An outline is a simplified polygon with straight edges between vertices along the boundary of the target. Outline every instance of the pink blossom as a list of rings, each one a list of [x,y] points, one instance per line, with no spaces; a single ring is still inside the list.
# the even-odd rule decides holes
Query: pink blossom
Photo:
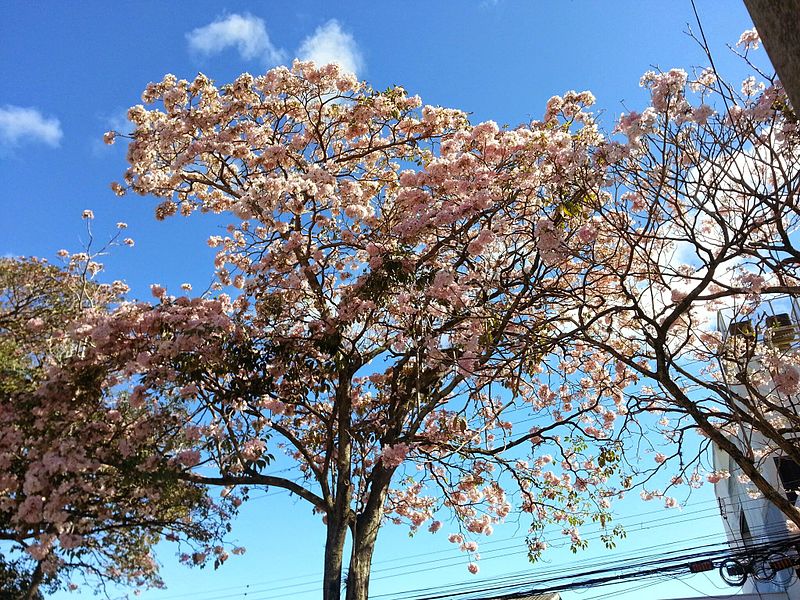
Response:
[[[265,450],[266,446],[265,441],[258,439],[252,439],[245,442],[240,449],[240,455],[246,460],[255,460],[259,458]]]
[[[29,555],[33,558],[38,561],[42,561],[46,558],[50,550],[46,545],[38,543],[27,546],[26,550]]]
[[[798,386],[800,383],[800,368],[791,364],[782,363],[777,367],[777,371],[773,375],[773,380],[775,384],[775,389],[780,393],[788,396],[794,394],[798,391]]]
[[[408,444],[402,442],[397,444],[384,446],[380,455],[380,460],[385,467],[390,468],[394,468],[400,465],[405,460],[410,448]]]
[[[569,535],[572,544],[580,544],[582,540],[581,539],[579,532],[576,527],[571,527],[573,528],[565,529],[561,532],[565,535]]]
[[[758,49],[760,42],[760,37],[758,33],[755,28],[751,28],[753,29],[746,30],[742,33],[736,45],[739,46],[743,46],[745,50],[752,49]]]
[[[286,404],[279,400],[274,398],[266,397],[260,403],[263,407],[271,411],[275,415],[280,415],[285,414],[287,409]]]
[[[549,219],[541,219],[537,221],[534,229],[536,237],[537,248],[547,262],[557,262],[560,257],[560,250],[562,250],[563,244],[562,231]]]
[[[59,543],[62,548],[68,549],[75,548],[81,545],[84,541],[83,537],[78,535],[70,534],[60,534],[59,538]]]
[[[192,467],[197,465],[200,461],[200,455],[199,451],[195,450],[183,450],[177,454],[175,458],[179,463],[188,467]]]
[[[656,111],[664,112],[670,111],[671,114],[677,114],[687,104],[683,98],[683,90],[688,78],[687,73],[681,69],[672,69],[665,73],[647,72],[641,79],[640,84],[644,87],[650,89],[652,106]]]
[[[742,286],[749,289],[751,294],[759,294],[766,283],[765,277],[754,273],[745,273],[739,278]]]
[[[586,223],[578,229],[577,233],[578,239],[583,243],[590,243],[595,241],[597,237],[598,233],[597,228],[594,223]]]
[[[44,320],[40,317],[34,317],[36,318],[29,319],[26,324],[28,328],[32,331],[41,331],[45,324]]]
[[[541,540],[537,540],[530,544],[530,549],[534,552],[542,552],[547,549],[548,546],[547,543]]]
[[[672,303],[679,303],[687,297],[688,293],[685,291],[677,289],[672,289],[670,298]]]
[[[705,104],[700,105],[692,109],[691,120],[703,126],[714,113],[714,110],[709,106]]]
[[[730,476],[729,472],[721,470],[722,471],[717,471],[710,473],[706,476],[706,480],[710,483],[715,484],[724,479],[726,479]]]

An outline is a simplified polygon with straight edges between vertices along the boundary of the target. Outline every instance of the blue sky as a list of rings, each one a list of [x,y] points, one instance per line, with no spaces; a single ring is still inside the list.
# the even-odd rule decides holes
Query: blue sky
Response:
[[[694,20],[689,0],[557,0],[442,0],[434,2],[215,2],[203,0],[191,2],[31,2],[19,0],[0,4],[0,62],[4,69],[0,92],[0,215],[0,255],[35,255],[50,258],[61,248],[78,251],[86,236],[81,210],[94,209],[94,230],[99,241],[113,234],[116,221],[127,222],[136,247],[116,249],[106,261],[108,279],[126,279],[136,296],[146,297],[149,283],[164,283],[173,291],[184,281],[202,290],[211,278],[211,252],[204,242],[221,221],[202,217],[155,222],[153,198],[115,197],[108,185],[125,171],[125,145],[103,146],[101,136],[109,128],[124,130],[126,108],[137,103],[145,85],[169,72],[189,79],[200,70],[222,84],[243,71],[256,73],[297,56],[340,60],[378,89],[398,83],[430,104],[456,107],[471,112],[475,122],[486,119],[512,125],[541,116],[548,97],[572,89],[592,89],[607,125],[621,112],[642,107],[646,97],[638,85],[640,75],[649,68],[703,65],[702,51],[684,32]],[[273,493],[251,503],[233,534],[250,550],[217,573],[172,567],[170,552],[162,553],[168,592],[145,592],[142,597],[157,600],[239,598],[250,584],[248,598],[315,598],[321,565],[322,527],[318,517],[285,494]],[[660,543],[695,545],[692,539],[722,531],[709,488],[698,492],[683,511],[669,513],[637,500],[624,503],[620,521],[629,525],[629,538],[611,555],[595,545],[576,557],[562,550],[547,556],[545,566],[527,566],[521,546],[512,539],[486,546],[479,576],[487,579],[523,569],[555,568],[582,560],[609,560]],[[379,544],[373,590],[376,595],[470,579],[464,558],[441,538],[421,534],[409,541],[405,530],[387,528]],[[752,25],[740,0],[700,0],[697,5],[721,71],[739,68],[725,47]],[[669,582],[662,587],[609,598],[682,597],[698,595],[683,583]],[[723,583],[716,576],[695,578],[689,584],[709,594]],[[564,594],[568,600],[590,600],[611,589]],[[497,541],[523,534],[511,524],[496,531]],[[280,588],[308,581],[307,588]]]

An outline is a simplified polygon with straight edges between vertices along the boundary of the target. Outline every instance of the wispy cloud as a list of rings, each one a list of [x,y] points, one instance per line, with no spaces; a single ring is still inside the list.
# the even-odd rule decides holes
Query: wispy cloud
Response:
[[[124,152],[127,146],[122,139],[121,143],[117,143],[110,145],[105,143],[103,139],[103,134],[108,131],[114,131],[121,134],[129,134],[134,128],[133,124],[127,120],[127,109],[118,108],[113,111],[108,113],[98,115],[97,120],[99,123],[90,139],[90,146],[93,156],[98,157],[104,157],[111,151]]]
[[[232,47],[236,48],[243,59],[247,60],[262,59],[267,63],[274,64],[282,62],[285,57],[284,52],[273,44],[270,39],[263,20],[250,14],[231,14],[224,18],[220,18],[205,26],[197,28],[186,34],[187,41],[191,50],[203,55],[210,56]]]
[[[336,20],[331,20],[317,28],[313,34],[302,41],[297,53],[299,58],[306,60],[313,60],[316,64],[338,63],[346,71],[357,73],[364,67],[362,55],[352,35],[344,31]]]
[[[128,109],[124,108],[118,108],[113,111],[100,117],[105,127],[104,131],[110,129],[120,133],[126,133],[133,129],[133,125],[127,118]]]
[[[58,147],[63,134],[59,120],[54,117],[45,117],[38,109],[7,105],[0,107],[0,146],[11,147],[30,142],[44,143],[52,147]]]

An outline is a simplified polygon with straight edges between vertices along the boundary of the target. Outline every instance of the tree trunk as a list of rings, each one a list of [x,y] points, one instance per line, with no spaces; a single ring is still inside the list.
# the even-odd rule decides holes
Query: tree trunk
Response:
[[[40,597],[38,590],[43,580],[44,574],[42,566],[42,561],[38,561],[32,575],[30,586],[24,596],[24,600],[34,600]]]
[[[765,49],[780,79],[795,110],[800,107],[800,0],[744,0],[745,5],[755,25]]]
[[[340,385],[337,389],[336,400],[336,466],[333,503],[328,510],[327,519],[328,528],[326,541],[324,575],[323,600],[339,600],[341,596],[343,549],[349,526],[353,524],[353,516],[351,511],[352,491],[352,474],[351,457],[352,449],[350,428],[351,410],[350,383],[352,374],[346,368],[339,372]]]
[[[356,548],[354,547],[348,570],[347,581],[346,600],[368,600],[369,594],[369,583],[371,567],[372,554],[374,550],[374,542],[371,544],[364,544]]]
[[[383,510],[393,471],[377,466],[373,473],[369,498],[364,510],[357,518],[353,534],[353,546],[348,569],[347,582],[346,600],[368,600],[369,594],[369,582],[376,539],[380,528],[383,515]]]
[[[324,562],[323,589],[323,600],[340,600],[341,594],[343,555],[343,550],[347,532],[347,525],[341,519],[329,514],[328,518]]]

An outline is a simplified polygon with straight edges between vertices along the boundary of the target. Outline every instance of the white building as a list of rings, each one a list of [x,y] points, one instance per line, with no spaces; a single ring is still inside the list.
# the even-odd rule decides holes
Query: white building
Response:
[[[735,585],[743,580],[740,597],[767,598],[778,600],[800,600],[800,582],[795,567],[781,568],[794,563],[798,553],[788,547],[779,551],[765,551],[760,545],[783,542],[790,536],[786,516],[770,502],[755,494],[752,484],[740,478],[741,472],[727,454],[715,447],[713,458],[716,471],[729,471],[730,477],[715,483],[715,491],[731,551],[746,551],[751,560],[730,561],[721,567],[720,574],[727,582]],[[747,391],[742,382],[742,368],[752,375],[762,368],[760,360],[747,351],[759,343],[779,352],[795,352],[800,345],[800,311],[796,302],[786,297],[765,300],[757,312],[742,318],[719,316],[718,327],[726,336],[726,351],[722,365],[726,386],[741,397],[747,397]],[[763,476],[792,502],[797,502],[800,491],[800,466],[776,452],[770,452],[761,459],[760,470]],[[758,450],[767,447],[767,440],[761,434],[742,427],[737,435],[730,437],[742,450]],[[773,398],[777,395],[762,386],[759,390]],[[783,405],[794,402],[795,398],[781,398]]]

